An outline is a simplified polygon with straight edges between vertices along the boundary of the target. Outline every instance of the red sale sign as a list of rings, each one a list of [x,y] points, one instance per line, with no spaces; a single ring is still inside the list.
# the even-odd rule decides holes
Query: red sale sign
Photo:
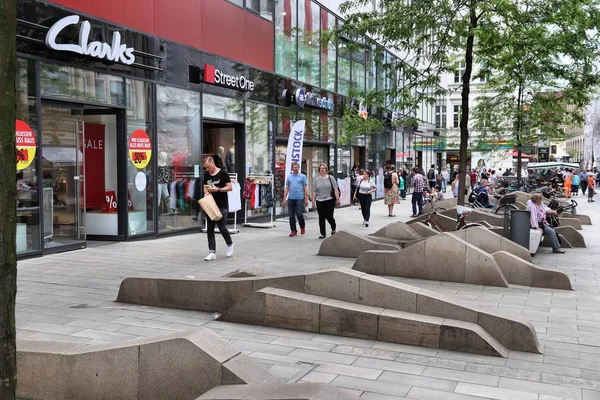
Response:
[[[141,169],[145,168],[149,163],[151,158],[152,146],[151,140],[146,132],[142,130],[135,130],[129,139],[128,144],[130,159],[133,164],[136,168]]]
[[[105,191],[104,194],[105,200],[103,208],[103,212],[106,213],[110,213],[117,212],[118,210],[118,205],[115,191]]]
[[[33,161],[35,157],[37,143],[35,136],[30,126],[25,122],[21,120],[16,120],[16,154],[17,152],[16,161],[17,163],[16,170],[22,170],[28,167]]]

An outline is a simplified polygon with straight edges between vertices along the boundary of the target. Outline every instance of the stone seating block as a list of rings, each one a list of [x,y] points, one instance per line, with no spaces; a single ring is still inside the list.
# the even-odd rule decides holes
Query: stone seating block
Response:
[[[318,271],[314,273],[310,273],[305,276],[305,282],[304,293],[351,302],[358,303],[360,277],[366,274],[362,272],[356,271],[349,269],[342,271],[338,269],[331,269],[333,270]]]
[[[466,258],[465,277],[463,282],[468,283],[490,286],[508,287],[508,283],[501,270],[493,257],[489,254],[472,245],[468,244],[466,248]]]
[[[523,320],[516,320],[512,318],[495,313],[489,312],[479,312],[478,324],[486,331],[500,342],[504,346],[512,350],[541,354],[534,327],[529,321]]]
[[[320,305],[327,300],[326,298],[302,293],[289,292],[281,289],[266,288],[261,290],[265,295],[265,324],[266,326],[312,332],[319,332],[320,312]]]
[[[318,255],[356,258],[363,252],[369,250],[398,250],[401,248],[396,245],[386,244],[380,243],[365,237],[360,236],[344,231],[338,231],[336,234],[322,241],[318,254]]]
[[[383,312],[383,308],[378,308],[345,302],[337,300],[329,299],[321,304],[320,317],[320,333],[367,339],[376,340],[378,335],[378,322],[379,314]]]
[[[240,323],[263,326],[265,325],[265,303],[266,295],[261,289],[248,296],[224,312],[219,316],[218,320],[223,321]]]
[[[581,214],[562,213],[561,215],[560,213],[560,217],[569,218],[573,218],[579,220],[582,225],[592,225],[591,219],[588,215],[582,214]]]
[[[372,251],[367,251],[360,254],[354,264],[352,269],[358,271],[370,274],[390,276],[398,276],[398,265],[401,252],[396,250],[391,251],[385,250],[370,250]]]
[[[479,315],[478,307],[473,306],[457,298],[428,290],[422,289],[417,295],[417,313],[432,316],[443,318],[449,318],[469,322],[477,323]]]
[[[426,244],[423,255],[423,262],[419,263],[424,267],[419,268],[415,271],[417,274],[411,277],[417,278],[458,282],[465,282],[465,278],[467,254],[467,243],[448,233],[442,233],[423,242]],[[403,250],[403,252],[411,251],[416,246],[411,246],[410,248]]]
[[[417,313],[417,296],[421,289],[414,286],[408,285],[381,277],[367,274],[360,277],[359,294],[358,298],[360,303],[365,305],[414,313]]]
[[[379,325],[378,340],[396,343],[414,345],[433,348],[439,348],[440,329],[443,319],[441,318],[406,313],[394,310],[384,310],[379,316]]]
[[[532,269],[532,282],[531,286],[538,287],[559,289],[566,290],[573,290],[571,282],[567,274],[560,271],[538,267],[536,265],[536,268]]]
[[[494,356],[508,357],[508,351],[490,335],[478,325],[473,323],[453,320],[444,320],[440,328],[440,349],[442,349]]]
[[[201,311],[205,310],[205,282],[201,280],[165,279],[157,279],[156,284],[158,301],[155,306],[179,309]]]
[[[506,251],[498,251],[492,254],[498,265],[509,283],[518,285],[531,286],[532,280],[531,282],[532,264],[525,261],[520,258]]]
[[[304,275],[286,275],[282,276],[272,277],[258,278],[260,279],[252,278],[247,279],[252,282],[252,290],[254,292],[266,287],[272,287],[294,291],[299,292],[304,292],[305,279]]]
[[[118,295],[116,301],[124,303],[148,305],[151,306],[159,306],[157,283],[157,279],[151,278],[128,277],[121,282]]]
[[[440,213],[441,214],[436,214],[436,218],[437,222],[441,225],[446,232],[451,232],[455,230],[457,225],[457,221],[455,216],[451,216]]]
[[[529,250],[503,237],[503,236],[483,227],[473,227],[471,228],[452,232],[453,234],[471,244],[490,254],[503,250],[505,250],[527,261],[531,261],[531,255],[529,254]]]
[[[414,231],[422,237],[425,238],[437,235],[439,232],[436,230],[423,223],[414,223],[409,225],[413,230]]]
[[[372,236],[382,237],[395,240],[402,241],[408,241],[417,239],[421,237],[418,233],[413,230],[409,225],[402,221],[398,221],[389,224],[375,232]]]
[[[17,340],[17,368],[18,372],[17,391],[17,397],[25,399],[64,399],[65,387],[64,377],[65,373],[64,361],[61,348],[54,348],[54,343],[38,342],[33,347],[28,345],[33,341],[27,341]],[[75,346],[71,343],[66,343],[69,349]]]
[[[261,400],[321,400],[325,399],[330,400],[355,400],[356,396],[331,385],[307,383],[297,383],[295,384],[263,385],[232,385],[215,387],[208,392],[199,397],[197,400],[244,400],[248,399]]]
[[[244,279],[233,279],[214,279],[204,281],[204,311],[211,312],[224,312],[238,302],[252,293],[253,289],[253,284],[252,280]]]
[[[569,226],[577,230],[582,230],[582,223],[578,220],[580,219],[572,218],[568,218],[565,216],[561,216],[560,219],[560,225],[563,226]]]
[[[587,248],[583,235],[574,228],[570,226],[561,226],[556,228],[555,227],[555,231],[566,238],[570,244],[574,247]]]
[[[274,384],[278,384],[282,383],[279,378],[272,375],[258,364],[245,355],[240,353],[222,364],[222,376],[221,385],[258,384],[256,385]]]
[[[435,202],[435,207],[440,207],[446,209],[456,208],[457,204],[457,202],[456,198],[448,198],[450,199],[439,200]],[[432,207],[431,203],[426,203],[423,208],[423,213],[425,214],[431,212],[431,207]]]

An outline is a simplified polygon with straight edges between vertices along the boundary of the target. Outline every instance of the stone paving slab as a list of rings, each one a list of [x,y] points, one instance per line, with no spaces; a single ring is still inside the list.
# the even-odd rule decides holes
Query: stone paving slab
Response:
[[[239,268],[261,268],[267,274],[293,274],[313,271],[324,268],[352,267],[353,259],[316,256],[320,243],[316,213],[308,214],[306,235],[289,239],[287,223],[278,221],[275,229],[240,228],[240,234],[234,236],[236,255],[226,259],[224,241],[217,236],[217,260],[212,262],[201,261],[207,251],[205,234],[174,236],[154,240],[119,243],[21,261],[18,266],[17,322],[19,339],[46,340],[91,344],[119,341],[116,337],[85,338],[85,330],[130,336],[124,332],[132,327],[155,329],[168,333],[190,327],[206,326],[234,344],[239,341],[242,352],[277,376],[284,377],[289,382],[303,382],[304,377],[315,371],[309,378],[333,378],[329,384],[343,388],[366,399],[390,399],[394,398],[460,400],[494,398],[556,400],[561,398],[583,400],[600,399],[600,335],[600,252],[599,203],[583,203],[578,206],[578,213],[590,215],[594,225],[583,225],[582,233],[589,248],[568,249],[565,255],[552,254],[549,248],[541,248],[533,259],[534,264],[566,273],[572,281],[574,292],[511,285],[506,288],[413,279],[394,278],[404,283],[454,296],[486,311],[498,311],[533,322],[540,339],[541,355],[513,352],[505,359],[411,346],[262,327],[213,322],[215,314],[129,305],[114,302],[121,280],[129,276],[149,276],[174,278],[203,277],[218,278]],[[395,208],[396,219],[388,218],[387,208],[381,201],[373,203],[370,227],[363,227],[361,213],[356,206],[335,210],[338,228],[362,235],[372,234],[394,220],[408,221],[411,213],[409,200]],[[37,323],[60,325],[79,330],[69,334],[55,334],[28,328]],[[430,387],[431,379],[441,379],[457,384],[452,393]],[[372,379],[380,371],[387,377],[402,373],[409,385]],[[282,346],[293,350],[283,355]]]

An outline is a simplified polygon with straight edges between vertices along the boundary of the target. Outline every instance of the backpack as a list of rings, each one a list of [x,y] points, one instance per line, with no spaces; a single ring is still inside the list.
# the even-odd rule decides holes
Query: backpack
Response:
[[[430,169],[427,174],[427,179],[430,181],[434,181],[435,179],[435,171],[432,169]]]
[[[383,184],[385,189],[389,189],[393,187],[392,174],[388,172],[384,174],[384,179]]]

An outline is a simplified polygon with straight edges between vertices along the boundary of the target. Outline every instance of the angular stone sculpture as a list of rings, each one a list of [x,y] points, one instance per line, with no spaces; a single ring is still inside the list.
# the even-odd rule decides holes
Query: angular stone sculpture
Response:
[[[113,400],[158,398],[165,399],[194,399],[216,386],[223,384],[280,384],[281,382],[213,332],[204,328],[191,331],[178,333],[146,339],[137,339],[116,344],[100,345],[87,345],[67,343],[55,343],[23,340],[17,342],[17,361],[19,372],[17,397],[31,399],[109,399]]]
[[[419,239],[422,237],[410,226],[404,222],[400,221],[391,223],[380,229],[371,236],[383,237],[400,241],[409,241]]]
[[[529,250],[490,230],[482,227],[473,227],[471,228],[452,232],[452,234],[479,248],[484,251],[491,254],[500,251],[505,250],[526,261],[531,262],[532,259]]]
[[[485,285],[506,287],[508,284],[499,267],[491,255],[485,252],[450,233],[442,233],[415,244],[400,251],[368,251],[360,254],[352,269],[372,274],[411,278],[437,280]]]
[[[556,232],[566,238],[570,244],[574,247],[587,248],[583,235],[574,228],[570,226],[561,226],[554,229]]]
[[[326,256],[347,257],[357,258],[360,253],[369,250],[399,250],[400,246],[397,245],[381,243],[377,241],[361,236],[356,235],[345,231],[339,231],[322,242],[319,250],[318,255]]]
[[[506,251],[499,251],[492,254],[500,267],[505,277],[509,283],[519,285],[535,287],[550,288],[568,290],[572,290],[570,279],[565,273],[556,270],[539,267]]]

